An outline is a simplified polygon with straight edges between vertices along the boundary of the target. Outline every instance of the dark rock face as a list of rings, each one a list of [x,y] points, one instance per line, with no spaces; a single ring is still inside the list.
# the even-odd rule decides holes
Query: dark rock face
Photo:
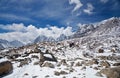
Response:
[[[106,75],[107,77],[108,78],[120,78],[120,67],[117,67],[113,68],[103,69],[99,72]]]
[[[12,72],[13,71],[13,67],[11,62],[7,61],[3,62],[1,62],[0,65],[0,76],[4,76]]]

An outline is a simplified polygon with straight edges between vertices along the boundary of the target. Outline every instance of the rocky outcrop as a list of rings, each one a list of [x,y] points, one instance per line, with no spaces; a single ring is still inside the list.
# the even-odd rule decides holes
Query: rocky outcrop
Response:
[[[40,52],[40,66],[42,66],[42,64],[46,61],[50,61],[57,62],[57,60],[52,53],[47,53],[49,52],[45,53]],[[52,57],[50,57],[45,56],[46,54],[50,56]]]

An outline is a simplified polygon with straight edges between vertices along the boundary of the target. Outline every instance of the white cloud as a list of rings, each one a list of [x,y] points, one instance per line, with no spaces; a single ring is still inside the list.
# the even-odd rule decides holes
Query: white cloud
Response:
[[[77,10],[83,6],[83,4],[79,1],[81,0],[69,0],[69,4],[76,4],[76,5],[72,11],[73,12]]]
[[[64,27],[59,28],[56,26],[51,26],[47,28],[36,28],[35,26],[31,25],[25,26],[25,25],[21,23],[22,24],[13,24],[9,25],[11,24],[7,25],[2,25],[1,23],[0,28],[0,29],[9,30],[10,30],[10,32],[4,33],[0,33],[0,39],[5,39],[9,41],[18,40],[24,43],[29,43],[34,40],[34,39],[40,35],[44,35],[48,37],[52,37],[56,39],[58,37],[62,34],[66,34],[64,35],[68,36],[73,34],[72,29],[72,27],[68,27],[64,28]]]
[[[103,3],[107,3],[109,1],[107,0],[99,0]]]
[[[7,30],[14,31],[22,31],[26,29],[26,27],[21,23],[22,24],[18,24],[12,23],[14,24],[10,25],[9,24],[5,26],[4,25],[0,25],[0,28]]]
[[[23,16],[19,16],[14,14],[10,14],[0,13],[0,18],[4,18],[10,20],[15,20],[28,21],[33,21],[36,22],[30,18]]]
[[[92,4],[91,3],[87,3],[87,9],[84,9],[83,11],[88,14],[89,14],[89,15],[93,13],[94,12],[92,12],[94,8]]]
[[[73,34],[72,29],[73,28],[68,26],[65,30],[64,28],[63,34],[67,35],[65,36],[71,36],[69,35]]]

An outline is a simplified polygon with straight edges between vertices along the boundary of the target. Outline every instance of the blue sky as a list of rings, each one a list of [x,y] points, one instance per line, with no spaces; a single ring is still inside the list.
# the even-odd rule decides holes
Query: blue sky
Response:
[[[4,0],[0,0],[0,23],[3,24],[21,23],[23,23],[26,25],[27,25],[31,24],[39,27],[44,27],[49,24],[50,25],[56,25],[61,27],[62,26],[67,26],[68,24],[72,26],[76,26],[77,23],[91,23],[101,21],[101,20],[109,18],[114,16],[119,17],[120,15],[120,0]],[[88,9],[88,6],[89,4],[92,5],[92,9],[90,11],[91,13],[88,12],[88,13],[83,10]],[[78,5],[79,5],[79,1],[81,6],[82,4],[82,6],[73,11],[74,8]],[[73,3],[69,3],[72,2],[73,1]],[[90,6],[89,10],[91,8]]]
[[[44,28],[42,29],[48,28],[48,30],[53,30],[49,27],[55,27],[59,29],[63,28],[64,31],[67,27],[71,30],[68,26],[72,27],[72,29],[76,28],[79,23],[84,24],[91,23],[95,23],[100,21],[106,19],[113,17],[120,17],[120,0],[0,0],[0,34],[4,33],[5,34],[16,32],[24,32],[22,31],[18,31],[18,27],[19,28],[29,27],[31,25],[37,29]],[[10,27],[14,26],[17,30],[10,28]],[[21,27],[18,26],[20,25]],[[2,35],[1,37],[3,37]],[[6,40],[6,37],[5,38]]]

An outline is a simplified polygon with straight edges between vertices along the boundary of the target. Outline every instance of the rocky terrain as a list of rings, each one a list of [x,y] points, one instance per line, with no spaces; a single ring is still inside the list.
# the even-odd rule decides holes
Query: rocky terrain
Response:
[[[66,40],[55,42],[39,42],[18,48],[6,49],[0,51],[0,77],[3,78],[120,78],[120,18],[118,18],[114,17],[101,22],[94,25],[86,25],[89,27],[84,27],[79,30],[72,36],[73,38]]]

